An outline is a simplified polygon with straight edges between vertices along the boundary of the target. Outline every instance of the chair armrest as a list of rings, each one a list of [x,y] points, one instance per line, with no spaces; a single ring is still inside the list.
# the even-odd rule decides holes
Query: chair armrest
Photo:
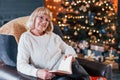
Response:
[[[93,61],[85,60],[87,59],[76,58],[81,66],[83,66],[86,71],[87,71],[90,76],[100,76],[108,78],[106,79],[108,80],[112,80],[112,70],[110,65],[105,64]]]
[[[8,66],[4,64],[4,63],[0,61],[0,79],[5,80],[36,80],[31,77],[27,76],[23,76],[18,73],[15,67]]]

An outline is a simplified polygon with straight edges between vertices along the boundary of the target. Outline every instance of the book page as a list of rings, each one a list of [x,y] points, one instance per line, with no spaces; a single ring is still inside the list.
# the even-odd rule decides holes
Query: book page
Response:
[[[69,57],[68,57],[65,59],[61,60],[60,65],[59,64],[58,70],[53,70],[49,72],[53,72],[58,73],[68,74],[72,74],[72,56]]]

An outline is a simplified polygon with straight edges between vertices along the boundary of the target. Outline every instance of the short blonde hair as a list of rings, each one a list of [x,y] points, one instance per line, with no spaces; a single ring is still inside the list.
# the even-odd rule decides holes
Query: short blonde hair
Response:
[[[33,11],[28,20],[26,24],[26,25],[28,29],[33,29],[34,27],[34,23],[35,19],[38,15],[42,13],[46,14],[50,16],[50,21],[48,26],[45,32],[46,33],[52,32],[53,30],[52,16],[52,14],[50,10],[44,7],[39,7]]]

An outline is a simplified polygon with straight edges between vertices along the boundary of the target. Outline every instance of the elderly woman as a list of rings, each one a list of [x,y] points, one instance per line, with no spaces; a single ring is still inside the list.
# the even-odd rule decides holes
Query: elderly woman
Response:
[[[73,61],[77,56],[74,50],[71,46],[69,46],[56,34],[52,32],[53,30],[52,15],[50,11],[47,8],[43,7],[38,7],[38,8],[34,10],[34,11],[30,16],[26,25],[28,27],[28,31],[24,32],[21,37],[18,45],[18,49],[17,64],[17,70],[22,73],[27,75],[36,77],[42,79],[48,79],[59,80],[57,79],[68,80],[74,78],[73,73],[72,75],[62,76],[58,76],[48,71],[55,69],[57,69],[61,60],[64,58],[67,58],[69,56],[73,56]],[[78,76],[77,77],[78,79]]]

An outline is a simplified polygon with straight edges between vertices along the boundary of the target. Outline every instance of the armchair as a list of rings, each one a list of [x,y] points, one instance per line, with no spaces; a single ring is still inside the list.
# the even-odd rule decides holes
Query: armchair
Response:
[[[13,54],[17,54],[17,43],[19,43],[19,38],[20,38],[20,35],[28,29],[26,29],[25,24],[28,18],[29,18],[29,16],[26,16],[26,17],[20,17],[20,18],[15,19],[7,23],[7,24],[4,25],[0,28],[0,35],[2,35],[2,36],[7,36],[7,37],[10,37],[15,39],[12,39],[12,41],[9,41],[9,40],[11,40],[11,39],[7,39],[9,42],[12,42],[12,44],[9,44],[9,46],[12,46],[16,50],[13,52],[13,54],[10,54],[10,56],[13,56],[10,59],[15,57],[17,57],[14,55]],[[77,58],[79,62],[80,65],[82,65],[89,74],[90,76],[101,76],[101,77],[105,77],[107,80],[112,80],[111,74],[113,73],[111,72],[111,67],[109,65],[103,64],[101,63],[90,61],[84,59],[79,59],[79,58]],[[2,78],[3,80],[36,80],[36,78],[29,76],[17,72],[16,67],[12,65],[6,64],[6,62],[4,61],[2,59],[0,60],[0,78]],[[59,27],[56,26],[54,26],[54,31],[56,33],[62,37],[62,34],[60,30]],[[3,43],[6,43],[6,42],[4,42],[4,39],[1,39],[1,38],[3,38],[3,37],[0,37],[0,40],[3,40]],[[1,43],[0,43],[0,48],[2,48],[4,44],[1,45]],[[9,51],[11,50],[9,50],[6,54],[9,54],[10,53]],[[13,46],[13,44],[16,44],[16,46]],[[17,62],[12,60],[13,62]],[[1,52],[0,52],[0,55],[1,55]],[[7,44],[6,46],[8,46]],[[8,49],[8,48],[7,48]],[[8,56],[9,57],[9,56]],[[15,64],[16,64],[16,63]]]

